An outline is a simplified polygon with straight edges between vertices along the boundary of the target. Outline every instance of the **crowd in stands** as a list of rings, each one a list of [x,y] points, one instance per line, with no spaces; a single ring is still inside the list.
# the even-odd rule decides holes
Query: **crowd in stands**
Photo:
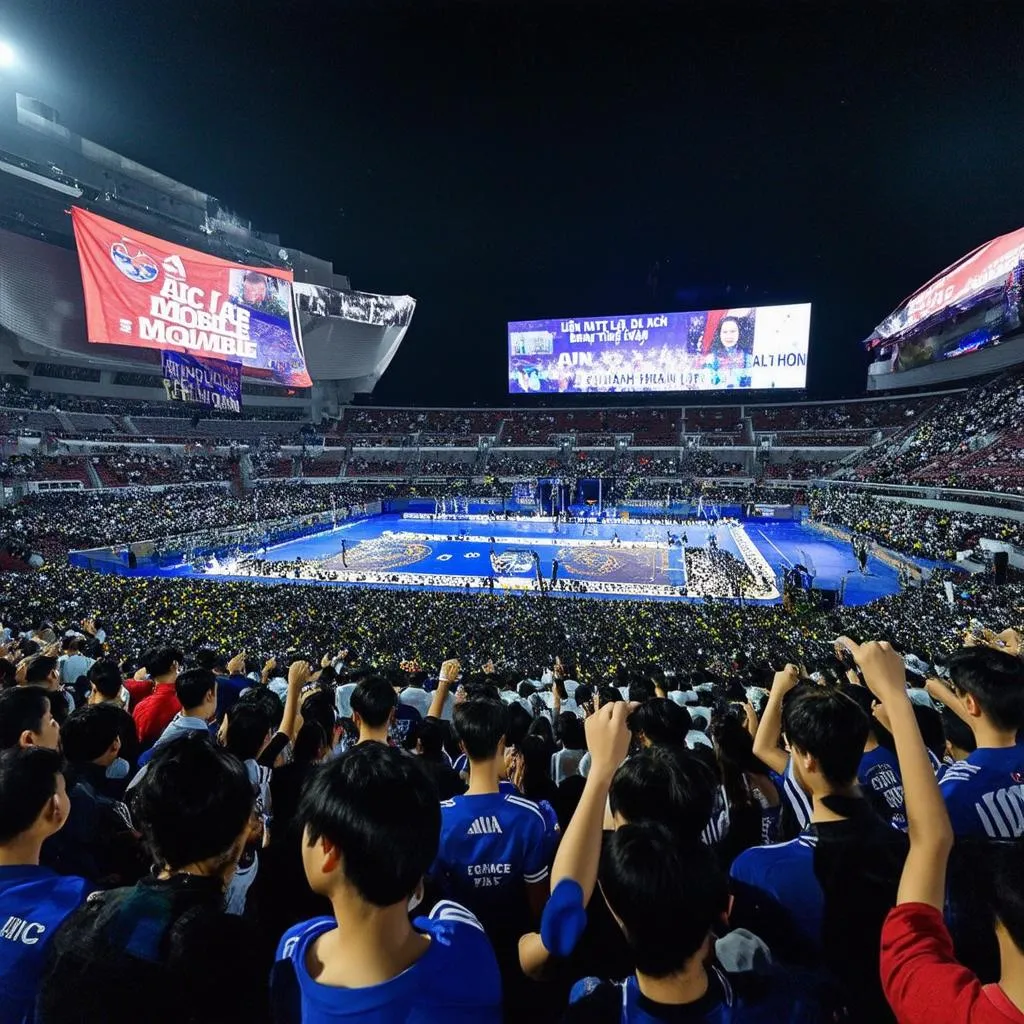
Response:
[[[1023,1019],[1020,846],[1024,682],[1019,633],[1009,630],[1024,590],[973,581],[948,606],[939,580],[871,606],[826,611],[575,599],[505,598],[300,587],[109,577],[49,566],[28,576],[0,580],[0,1006],[7,1019],[46,1023],[138,1020],[171,1022],[379,1020],[506,1021],[990,1021]]]

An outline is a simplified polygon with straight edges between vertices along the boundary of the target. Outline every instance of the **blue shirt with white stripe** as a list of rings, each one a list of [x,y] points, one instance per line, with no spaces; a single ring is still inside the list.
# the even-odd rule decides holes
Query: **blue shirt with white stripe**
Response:
[[[442,825],[438,854],[431,874],[439,881],[446,896],[465,906],[478,917],[490,937],[514,932],[517,940],[528,920],[525,884],[546,882],[549,874],[549,845],[546,841],[547,822],[535,803],[515,793],[500,792],[495,794],[463,795],[441,803]]]
[[[295,926],[285,933],[279,945],[271,980],[271,999],[275,1024],[333,1024],[344,1021],[358,1021],[362,1024],[431,1024],[437,1020],[452,1024],[498,1024],[501,1020],[501,981],[495,955],[479,922],[463,907],[445,900],[435,906],[428,917],[415,919],[412,926],[432,940],[425,953],[407,969],[384,983],[361,988],[348,988],[321,984],[310,976],[307,965],[310,946],[318,937],[340,926],[332,917],[317,918]]]
[[[960,836],[1004,839],[1024,837],[1024,745],[1020,743],[1007,748],[978,748],[964,760],[956,762],[947,768],[940,781],[940,790],[945,801],[955,835]]]

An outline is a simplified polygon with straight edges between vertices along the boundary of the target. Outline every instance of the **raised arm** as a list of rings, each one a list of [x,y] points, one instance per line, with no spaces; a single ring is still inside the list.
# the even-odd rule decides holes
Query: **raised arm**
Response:
[[[782,706],[785,695],[799,683],[800,677],[798,666],[788,663],[781,671],[775,673],[768,701],[754,737],[753,752],[761,761],[779,774],[783,774],[786,770],[789,756],[779,746],[782,722]]]
[[[302,687],[309,680],[312,673],[310,665],[304,661],[296,661],[289,667],[288,676],[288,686],[285,704],[280,725],[278,731],[288,736],[290,741],[294,741],[297,730],[296,725]]]
[[[846,637],[841,641],[852,651],[867,685],[886,710],[895,744],[901,774],[909,829],[910,847],[901,878],[897,903],[923,903],[940,910],[944,907],[946,866],[953,841],[953,834],[947,811],[905,686],[905,668],[902,658],[885,642],[872,642],[858,645]]]
[[[447,698],[451,685],[457,678],[461,668],[460,663],[457,659],[448,659],[442,664],[439,675],[438,685],[434,692],[427,716],[439,719],[442,717]]]

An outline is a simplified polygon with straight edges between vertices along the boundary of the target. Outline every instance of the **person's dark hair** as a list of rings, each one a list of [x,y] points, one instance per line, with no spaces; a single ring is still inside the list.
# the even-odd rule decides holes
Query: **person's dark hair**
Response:
[[[516,702],[505,706],[505,727],[506,745],[511,747],[519,745],[528,733],[533,721],[533,715],[521,704]]]
[[[227,734],[224,747],[243,762],[257,757],[265,744],[273,724],[267,717],[263,709],[256,704],[239,701],[225,713],[227,720]]]
[[[34,746],[26,748],[14,747],[0,753],[0,844],[9,843],[31,827],[48,801],[54,796],[57,788],[57,777],[64,769],[63,757],[56,751]]]
[[[945,736],[940,713],[934,708],[915,703],[911,705],[926,747],[940,762],[945,752]]]
[[[440,723],[434,720],[424,719],[415,726],[413,741],[414,747],[417,741],[421,747],[420,754],[427,761],[438,763],[444,763],[443,752],[443,745],[444,739]]]
[[[976,875],[980,880],[982,898],[991,917],[993,929],[997,922],[1002,923],[1017,949],[1024,952],[1024,886],[1021,875],[1021,847],[1019,842],[999,841],[990,841],[972,851],[971,860],[977,867]]]
[[[90,762],[106,753],[119,737],[122,718],[119,708],[109,704],[100,703],[82,706],[68,716],[61,729],[61,746],[66,759],[73,764]]]
[[[315,763],[321,754],[330,747],[330,737],[325,732],[319,721],[312,719],[305,719],[295,739],[291,763],[301,765],[309,765]]]
[[[184,654],[179,648],[165,647],[146,653],[144,664],[149,676],[153,678],[167,674],[176,662],[180,667],[184,661]]]
[[[609,836],[603,850],[599,874],[601,889],[609,906],[619,920],[638,972],[658,978],[680,971],[691,958],[699,952],[728,906],[728,884],[711,851],[698,842],[681,843],[670,831],[655,822],[623,825]]]
[[[51,673],[57,669],[58,661],[57,657],[44,656],[42,655],[37,657],[28,665],[25,676],[25,680],[27,684],[43,683],[47,680]]]
[[[976,739],[970,727],[949,708],[943,707],[940,713],[944,739],[959,749],[972,753],[976,748]]]
[[[36,686],[23,686],[0,692],[0,750],[18,745],[23,732],[27,731],[37,734],[41,731],[43,718],[51,708],[49,693],[43,688]]]
[[[537,737],[541,739],[549,753],[553,753],[555,746],[555,738],[553,729],[550,720],[544,715],[538,715],[531,723],[528,729],[527,737]]]
[[[216,674],[218,668],[222,668],[226,671],[226,663],[227,659],[217,651],[211,648],[201,648],[195,652],[193,659],[196,667],[212,671]]]
[[[268,728],[276,726],[283,714],[283,703],[276,693],[267,686],[254,685],[241,694],[236,703],[255,707],[263,714],[268,723]]]
[[[635,734],[642,733],[653,745],[685,746],[687,734],[692,727],[692,719],[688,711],[668,698],[652,698],[632,711],[627,720],[628,727]]]
[[[961,649],[954,653],[949,660],[949,676],[956,692],[973,696],[986,716],[1001,730],[1011,730],[1024,725],[1024,662],[1019,658],[983,645]]]
[[[351,694],[350,704],[353,714],[358,714],[365,724],[372,728],[382,728],[387,722],[398,705],[398,697],[392,685],[381,676],[370,676],[358,684]]]
[[[345,878],[368,903],[383,908],[408,899],[416,889],[437,854],[442,817],[434,786],[417,759],[382,744],[361,744],[317,769],[306,784],[297,817],[305,831],[304,842],[314,844],[324,836],[342,853]]]
[[[790,746],[815,758],[825,779],[834,786],[848,786],[855,780],[869,732],[869,718],[862,708],[840,688],[801,683],[787,695],[783,705],[783,732]]]
[[[0,659],[0,690],[16,686],[16,667],[13,662],[4,659]]]
[[[571,712],[562,712],[558,717],[555,724],[555,735],[565,750],[586,750],[586,742],[584,725],[581,719],[575,714]]]
[[[698,839],[711,818],[717,784],[714,773],[688,750],[662,746],[652,746],[627,759],[616,771],[609,792],[609,803],[612,813],[631,823],[654,821],[665,826],[682,841]]]
[[[334,693],[329,690],[317,690],[312,693],[302,702],[301,709],[302,716],[304,721],[316,720],[327,737],[329,742],[333,740],[334,732],[337,719],[337,707]]]
[[[201,705],[207,693],[216,688],[216,677],[211,669],[204,668],[194,668],[179,674],[176,679],[175,687],[178,700],[184,710],[194,709]]]
[[[623,699],[622,694],[616,686],[606,683],[598,684],[597,691],[602,706],[611,703],[621,702]]]
[[[522,782],[523,796],[536,801],[544,798],[545,788],[550,786],[550,762],[551,752],[541,736],[529,735],[523,739],[518,748],[518,753],[523,760],[524,768]]]
[[[453,727],[457,738],[463,746],[470,761],[486,760],[495,757],[500,741],[506,736],[507,722],[507,709],[501,700],[475,699],[463,701],[455,706],[453,714]]]
[[[769,775],[769,769],[753,754],[753,739],[745,725],[732,715],[727,715],[712,722],[711,733],[717,755],[719,769],[728,803],[733,807],[747,807],[755,805],[755,801],[745,778],[747,773]]]
[[[254,803],[253,788],[242,762],[230,752],[215,745],[205,733],[190,732],[158,747],[137,790],[133,806],[136,819],[155,863],[173,870],[195,863],[227,856],[250,819]]]
[[[108,660],[98,660],[88,669],[87,677],[101,695],[108,700],[115,699],[119,695],[123,685],[119,667],[115,662]]]
[[[655,687],[652,680],[645,678],[631,680],[628,688],[629,700],[633,702],[643,703],[655,699],[656,695]]]

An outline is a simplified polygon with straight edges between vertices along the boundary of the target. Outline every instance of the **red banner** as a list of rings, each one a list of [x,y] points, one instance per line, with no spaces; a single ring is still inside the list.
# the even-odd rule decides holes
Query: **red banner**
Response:
[[[1017,267],[1024,263],[1024,227],[989,241],[944,270],[916,292],[878,326],[866,343],[868,347],[872,348],[924,321],[948,307],[965,305],[973,297],[989,289],[1006,283]]]
[[[293,273],[283,269],[241,265],[151,236],[76,207],[72,215],[82,274],[89,342],[188,352],[195,356],[241,363],[244,369],[294,387],[310,387],[292,296]]]

